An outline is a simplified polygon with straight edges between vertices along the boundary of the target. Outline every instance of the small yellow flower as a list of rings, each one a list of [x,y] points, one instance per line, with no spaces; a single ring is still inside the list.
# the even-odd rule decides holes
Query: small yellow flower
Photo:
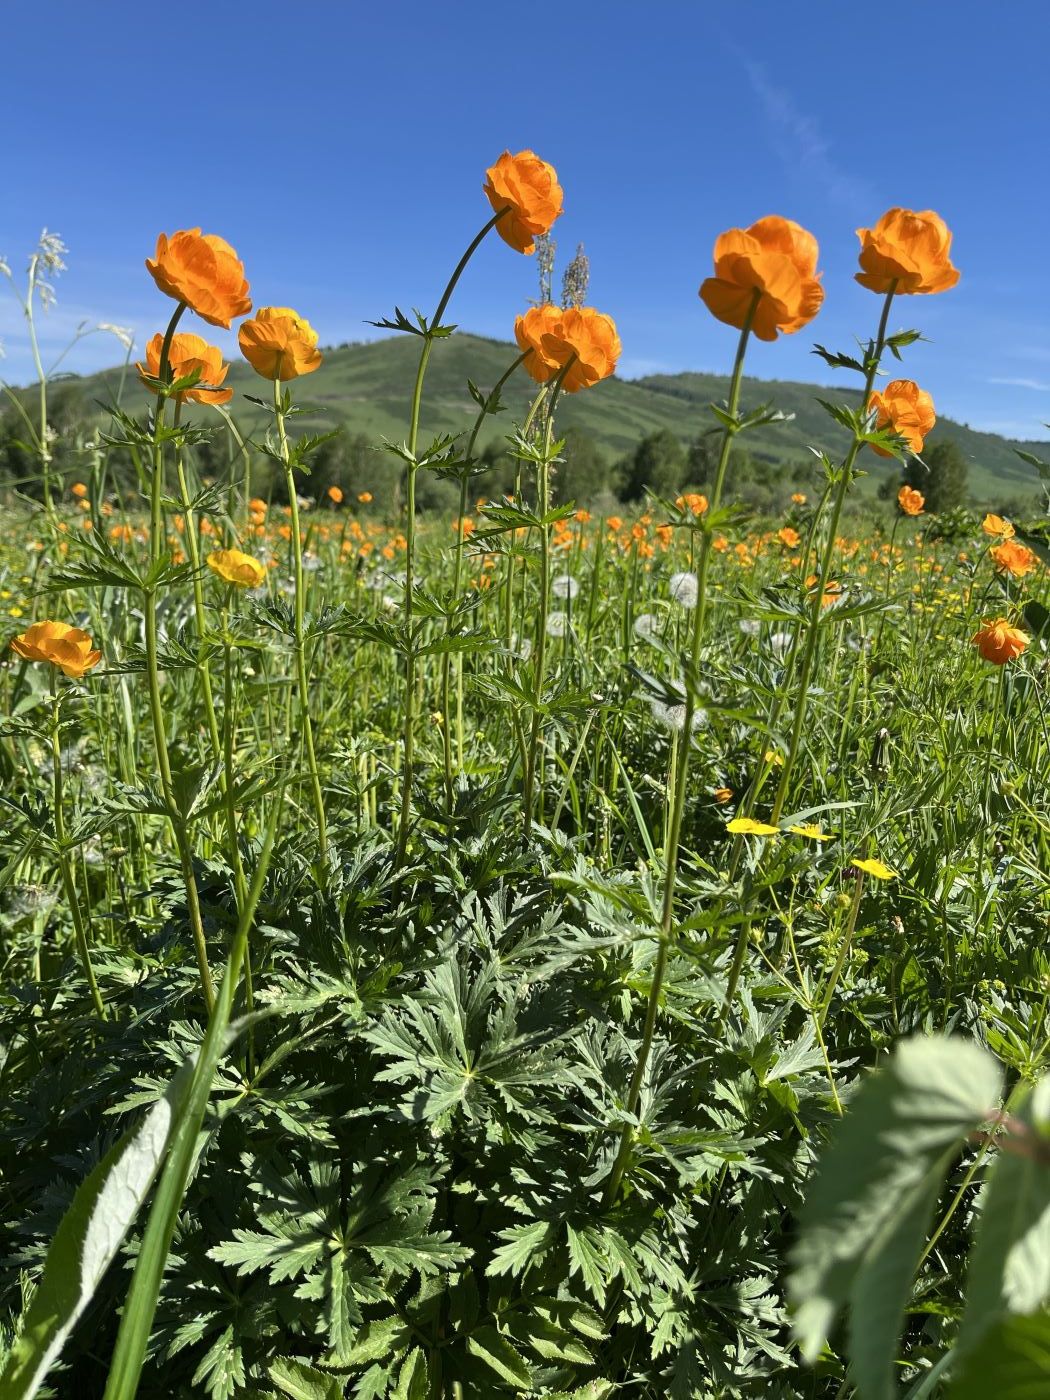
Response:
[[[775,826],[746,817],[738,817],[730,821],[727,825],[727,831],[733,834],[739,834],[765,836],[779,834],[779,829]]]
[[[899,878],[899,874],[881,861],[875,858],[865,859],[855,858],[852,863],[855,867],[874,878],[884,881]]]
[[[764,752],[763,759],[764,763],[777,767],[782,767],[784,763],[784,757],[773,749],[768,749]]]
[[[819,841],[827,841],[835,839],[834,835],[823,832],[819,826],[809,823],[804,824],[790,825],[788,831],[797,835]]]
[[[239,587],[252,588],[260,586],[266,580],[267,572],[265,566],[252,556],[234,549],[227,549],[214,552],[208,555],[206,562],[215,574],[226,582]]]

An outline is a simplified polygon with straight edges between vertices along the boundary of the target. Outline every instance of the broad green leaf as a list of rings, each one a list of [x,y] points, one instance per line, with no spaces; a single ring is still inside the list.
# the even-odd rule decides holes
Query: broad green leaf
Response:
[[[22,1400],[35,1395],[70,1331],[92,1298],[97,1287],[117,1253],[152,1184],[176,1123],[183,1111],[193,1077],[194,1062],[189,1062],[178,1072],[162,1098],[153,1105],[141,1123],[116,1144],[79,1187],[48,1249],[43,1276],[30,1304],[23,1328],[0,1378],[1,1400]]]
[[[967,1304],[958,1341],[959,1350],[969,1349],[999,1314],[1034,1313],[1050,1300],[1050,1172],[1045,1155],[1050,1143],[1050,1079],[1044,1079],[1031,1091],[1016,1117],[1031,1132],[1031,1142],[1017,1144],[1021,1151],[1001,1150],[982,1198],[976,1240],[969,1262]],[[1027,1145],[1031,1155],[1023,1155]]]
[[[531,1371],[524,1359],[508,1339],[491,1326],[484,1326],[471,1333],[467,1339],[467,1351],[482,1361],[499,1377],[522,1390],[529,1390],[532,1385]]]
[[[850,1306],[854,1380],[860,1400],[883,1400],[894,1395],[892,1369],[911,1277],[925,1239],[927,1223],[949,1163],[969,1133],[997,1109],[1001,1084],[998,1066],[984,1050],[958,1037],[916,1037],[899,1045],[887,1066],[864,1083],[825,1153],[804,1208],[789,1290],[796,1309],[795,1327],[805,1358],[817,1358],[839,1310]]]
[[[427,1400],[429,1389],[428,1373],[425,1355],[422,1349],[417,1345],[408,1356],[402,1366],[395,1389],[392,1393],[392,1400]]]
[[[1050,1315],[1044,1312],[1030,1317],[1015,1316],[1002,1319],[989,1329],[980,1342],[960,1364],[947,1391],[947,1400],[1040,1400],[1050,1394]]]
[[[272,1363],[269,1369],[269,1377],[282,1393],[289,1396],[294,1400],[340,1400],[344,1393],[343,1383],[335,1376],[325,1373],[306,1363],[295,1359],[283,1358]]]

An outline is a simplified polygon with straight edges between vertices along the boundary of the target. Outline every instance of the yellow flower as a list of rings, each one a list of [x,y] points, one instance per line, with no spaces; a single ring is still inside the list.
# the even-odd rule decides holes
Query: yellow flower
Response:
[[[782,767],[784,763],[784,759],[782,755],[771,749],[764,751],[763,760],[764,763],[777,767]]]
[[[806,823],[807,824],[789,825],[788,831],[797,835],[819,841],[827,841],[835,839],[833,834],[825,833],[816,824]]]
[[[206,560],[208,566],[215,574],[226,582],[236,586],[249,588],[258,587],[265,581],[267,574],[265,566],[252,556],[235,549],[226,549],[211,553]]]
[[[739,817],[730,821],[727,825],[727,831],[733,834],[739,834],[765,836],[779,834],[779,829],[775,826],[746,817]]]
[[[899,878],[899,873],[895,871],[879,860],[874,858],[867,859],[855,858],[852,863],[856,868],[877,879],[884,881]]]
[[[92,639],[87,632],[62,622],[46,620],[34,624],[12,641],[11,646],[15,653],[26,660],[46,662],[59,667],[67,677],[79,678],[101,661],[101,651],[93,649]]]

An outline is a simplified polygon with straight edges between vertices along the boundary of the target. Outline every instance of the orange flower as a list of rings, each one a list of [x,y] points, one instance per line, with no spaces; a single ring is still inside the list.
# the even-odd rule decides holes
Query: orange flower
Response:
[[[717,803],[723,805],[732,800],[734,794],[732,789],[728,787],[719,787],[713,790],[713,795]]]
[[[700,493],[686,493],[675,498],[675,505],[681,510],[688,508],[694,516],[700,516],[708,510],[709,504],[707,497]]]
[[[486,173],[485,193],[494,211],[508,210],[495,225],[497,233],[516,251],[526,254],[535,252],[535,235],[546,234],[563,210],[563,190],[558,183],[555,170],[530,150],[524,150],[514,155],[506,150]]]
[[[897,496],[897,501],[900,509],[906,516],[917,516],[923,512],[926,498],[920,492],[905,484],[900,489]]]
[[[260,586],[266,579],[266,567],[252,556],[235,549],[225,549],[208,554],[206,562],[209,568],[220,578],[229,584],[241,587],[252,588]]]
[[[884,214],[873,228],[856,230],[862,244],[859,259],[862,271],[854,276],[862,286],[880,293],[887,293],[893,285],[897,294],[934,293],[949,289],[958,282],[960,274],[950,261],[951,233],[941,217],[932,211],[917,212],[900,208],[892,208]]]
[[[101,651],[93,649],[92,639],[87,632],[62,622],[46,620],[32,625],[10,643],[12,650],[23,659],[49,663],[59,667],[67,677],[79,678],[101,661]]]
[[[216,234],[202,235],[200,227],[176,232],[169,238],[163,234],[158,237],[155,259],[146,259],[146,266],[161,291],[188,306],[210,324],[229,329],[231,321],[251,311],[250,288],[244,277],[244,267],[232,247]]]
[[[76,497],[80,499],[87,497],[89,488],[83,483],[77,482],[72,485],[70,489],[72,494]]]
[[[882,391],[873,391],[868,400],[868,411],[875,414],[875,426],[880,429],[888,427],[905,440],[913,454],[921,452],[926,435],[930,432],[936,421],[932,397],[912,380],[899,379],[889,382]],[[878,455],[888,457],[892,455],[887,449],[872,445]]]
[[[698,293],[710,312],[722,322],[742,329],[757,293],[758,297],[752,320],[752,331],[761,340],[774,341],[778,332],[793,333],[813,319],[821,307],[824,295],[816,268],[818,249],[816,238],[793,221],[776,216],[766,216],[746,229],[731,229],[719,236],[714,247],[715,276],[705,280]]]
[[[797,492],[791,495],[791,502],[797,505],[804,505],[807,500],[807,495]]]
[[[581,508],[574,513],[574,519],[581,524],[586,524],[590,522],[591,518],[591,513],[585,509]]]
[[[1012,523],[998,515],[990,513],[984,517],[982,524],[983,531],[987,534],[1005,539],[1011,539],[1015,533]]]
[[[532,308],[515,321],[515,337],[520,349],[529,353],[524,363],[529,374],[539,383],[547,383],[565,371],[562,386],[565,392],[572,393],[591,386],[614,373],[622,347],[613,319],[589,307],[563,309],[549,305]]]
[[[1037,567],[1037,558],[1033,551],[1015,539],[1006,539],[991,548],[989,552],[998,569],[1020,579]]]
[[[971,643],[976,645],[982,658],[997,665],[1001,665],[1021,654],[1028,644],[1030,639],[1027,634],[1010,624],[1007,618],[1000,618],[984,623],[971,639]]]
[[[623,524],[622,518],[617,516],[609,516],[606,521],[607,529],[613,532],[619,532]]]
[[[336,485],[328,487],[327,494],[330,500],[335,504],[340,504],[344,498],[344,494],[341,488]]]
[[[287,381],[316,370],[323,360],[317,348],[318,334],[294,309],[285,307],[263,307],[239,328],[238,341],[242,354],[261,377],[274,381]]]
[[[357,499],[359,503],[365,504],[370,503],[373,499],[372,492],[364,491],[358,494]]]
[[[223,362],[221,349],[209,344],[202,338],[190,333],[176,333],[172,338],[169,349],[169,365],[173,382],[199,370],[198,384],[174,396],[178,402],[227,403],[233,396],[233,390],[220,388],[228,373],[229,365]],[[152,393],[158,393],[156,387],[147,382],[147,376],[157,380],[160,376],[160,361],[164,338],[161,333],[156,333],[146,345],[146,364],[137,364],[138,373]]]
[[[798,532],[791,527],[786,526],[777,531],[777,537],[781,543],[791,549],[796,548],[800,543],[801,538]]]

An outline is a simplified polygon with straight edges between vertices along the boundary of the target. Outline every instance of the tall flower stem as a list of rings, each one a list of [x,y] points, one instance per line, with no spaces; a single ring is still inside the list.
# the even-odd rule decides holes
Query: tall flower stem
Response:
[[[298,500],[285,423],[285,410],[280,380],[276,378],[273,382],[274,408],[281,457],[289,501],[294,584],[293,643],[301,725],[319,842],[321,871],[327,873],[329,857],[326,814],[317,760],[309,703],[309,680],[306,666],[305,643],[305,600],[303,556]]]
[[[486,403],[477,416],[466,448],[463,474],[461,478],[451,606],[446,629],[446,637],[451,633],[454,610],[458,607],[462,585],[463,559],[465,542],[464,519],[467,505],[468,475],[480,430],[489,411],[488,403],[498,399],[499,393],[529,352],[527,351],[515,359],[496,383]],[[446,650],[442,659],[441,702],[444,768],[447,805],[450,811],[453,803],[453,768],[451,722],[451,650]],[[457,707],[457,760],[462,766],[464,746],[462,704]],[[457,659],[457,669],[462,680],[462,653]]]
[[[543,453],[538,466],[538,494],[537,511],[541,521],[540,534],[540,602],[537,626],[534,677],[534,707],[526,752],[523,799],[524,833],[527,839],[531,832],[535,793],[543,692],[545,680],[547,625],[550,597],[550,525],[545,522],[550,509],[549,492],[549,473],[555,409],[566,374],[577,357],[573,354],[553,382],[546,410]],[[532,424],[527,420],[526,433]]]
[[[163,802],[178,853],[187,902],[187,912],[206,1007],[210,1016],[214,1007],[215,995],[209,964],[193,861],[191,839],[176,798],[167,744],[167,737],[159,674],[156,582],[146,590],[144,601],[146,666],[150,709]],[[164,454],[162,434],[166,400],[162,393],[156,406],[151,483],[151,514],[150,547],[151,575],[158,569],[164,553],[165,539],[162,505],[164,485]],[[168,325],[161,350],[157,377],[163,382],[168,382],[170,346],[178,323],[187,306],[180,302]]]
[[[860,431],[855,430],[838,482],[808,620],[806,640],[799,677],[794,721],[770,820],[774,826],[779,822],[790,787],[794,765],[798,754],[807,711],[809,686],[820,633],[820,619],[824,593],[830,575],[842,512],[851,481],[856,460],[864,441]],[[867,407],[885,345],[888,319],[896,288],[895,280],[886,294],[875,341],[867,358],[866,370],[861,408],[862,417],[867,414]]]
[[[57,854],[64,891],[73,922],[76,945],[95,1009],[100,1018],[106,1019],[106,1012],[91,960],[86,928],[76,889],[66,843],[66,831],[64,813],[63,775],[60,730],[60,707],[57,667],[52,667],[51,687],[52,701],[52,721],[51,726],[53,785],[53,814]]]
[[[683,728],[672,776],[673,800],[664,853],[665,870],[660,932],[641,1041],[625,1104],[626,1119],[603,1195],[604,1206],[610,1207],[617,1198],[632,1146],[633,1132],[630,1121],[637,1113],[643,1083],[648,1066],[672,939],[675,888],[692,744],[693,717],[696,712],[696,681],[704,630],[712,532],[706,525],[702,532],[697,572],[697,594],[689,652],[690,675],[686,678]],[[756,290],[740,334],[732,374],[727,408],[730,419],[735,419],[738,410],[746,349],[759,296]],[[713,516],[720,507],[736,427],[727,425],[723,433],[720,454],[710,501],[710,512]]]
[[[436,332],[441,329],[441,320],[458,282],[470,259],[487,234],[510,209],[507,205],[486,222],[465,251],[447,284],[433,316],[422,333],[423,343],[412,396],[407,452],[409,459],[407,473],[405,584],[406,672],[404,696],[402,782],[396,852],[396,861],[400,865],[406,852],[411,815],[411,799],[414,767],[415,685],[415,646],[412,631],[415,551],[415,525],[416,509],[415,480],[417,468],[414,459],[417,452],[423,386]]]

